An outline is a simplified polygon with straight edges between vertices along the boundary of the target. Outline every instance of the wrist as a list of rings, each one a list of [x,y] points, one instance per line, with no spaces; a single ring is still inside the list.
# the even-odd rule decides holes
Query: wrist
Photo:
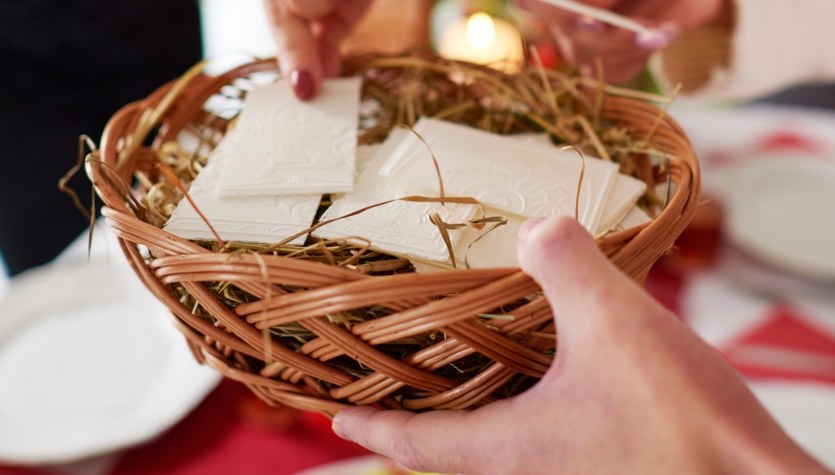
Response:
[[[799,446],[765,411],[759,404],[755,402],[755,406],[742,409],[734,416],[727,416],[714,420],[713,427],[717,429],[712,435],[714,455],[720,466],[718,472],[731,473],[791,474],[795,473],[814,474],[832,474],[828,470]]]

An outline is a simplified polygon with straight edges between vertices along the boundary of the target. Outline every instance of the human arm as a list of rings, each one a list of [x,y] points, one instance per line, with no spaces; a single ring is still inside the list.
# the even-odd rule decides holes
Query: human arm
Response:
[[[685,93],[692,97],[729,100],[752,99],[801,83],[835,81],[835,58],[829,46],[835,39],[835,31],[831,27],[831,18],[835,17],[835,2],[823,0],[733,0],[734,8],[732,28],[700,28],[683,35],[654,58],[650,64],[655,75],[667,89],[681,82]]]
[[[587,74],[594,74],[597,57],[604,67],[606,82],[617,82],[629,79],[648,63],[654,76],[666,91],[680,84],[683,93],[691,97],[712,99],[739,100],[756,98],[799,83],[835,81],[835,58],[827,48],[835,38],[830,22],[835,15],[835,3],[823,0],[706,0],[697,2],[680,0],[586,0],[582,2],[618,13],[648,26],[676,34],[668,36],[669,42],[641,43],[631,31],[581,21],[577,15],[546,5],[545,0],[515,0],[518,5],[536,14],[538,18],[555,25],[555,34],[565,47],[568,61],[578,66]]]
[[[277,48],[277,56],[281,72],[290,82],[297,97],[303,100],[309,100],[318,93],[323,78],[336,76],[340,73],[341,63],[339,46],[367,10],[372,0],[264,0],[264,6]]]
[[[825,468],[808,456],[779,427],[750,392],[740,377],[719,355],[617,269],[600,252],[591,238],[577,223],[564,217],[526,222],[520,234],[519,259],[524,270],[541,285],[556,316],[559,349],[557,359],[541,381],[525,393],[469,412],[434,411],[421,414],[398,411],[377,411],[368,407],[345,409],[334,418],[334,430],[341,435],[417,470],[461,473],[828,473]]]
[[[575,2],[611,12],[658,31],[659,35],[651,37],[618,27],[599,22],[588,16],[580,16],[568,10],[555,6],[544,0],[516,0],[517,6],[532,13],[550,25],[555,36],[562,47],[564,59],[589,74],[593,73],[597,62],[602,64],[606,80],[610,82],[621,82],[629,79],[642,70],[653,53],[663,48],[677,36],[697,29],[712,28],[730,30],[733,19],[733,0],[701,0],[696,2],[680,0],[591,0]]]

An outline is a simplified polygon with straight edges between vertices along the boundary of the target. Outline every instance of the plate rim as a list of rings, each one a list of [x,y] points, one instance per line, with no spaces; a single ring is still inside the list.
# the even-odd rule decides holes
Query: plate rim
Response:
[[[787,171],[808,176],[824,169],[835,178],[835,164],[819,158],[803,157],[786,158],[782,157],[767,157],[759,159],[746,161],[730,170],[722,193],[727,210],[727,217],[725,225],[729,242],[749,255],[774,268],[803,277],[835,283],[835,258],[830,265],[809,266],[807,261],[775,248],[782,248],[768,243],[759,236],[763,233],[758,233],[741,224],[740,220],[734,217],[749,212],[757,199],[740,189],[745,188],[750,191],[750,181],[756,178]]]
[[[184,340],[176,338],[176,329],[165,330],[161,313],[168,310],[150,294],[141,300],[124,295],[119,299],[120,286],[117,278],[113,280],[114,267],[106,260],[93,260],[82,262],[57,262],[30,270],[11,280],[7,289],[0,297],[0,308],[9,304],[12,311],[3,313],[3,317],[0,321],[0,341],[45,318],[55,318],[45,314],[38,317],[37,312],[52,308],[56,305],[53,298],[34,301],[25,297],[45,288],[54,290],[57,284],[64,284],[52,296],[71,298],[70,302],[82,302],[85,290],[82,284],[99,284],[94,289],[108,295],[99,303],[124,307],[147,306],[149,311],[159,313],[148,317],[148,325],[162,327],[161,341],[170,346],[169,359],[183,363],[192,355],[185,346]],[[37,465],[66,463],[103,455],[147,441],[167,430],[191,412],[217,385],[221,378],[216,372],[195,362],[193,369],[189,369],[187,364],[175,364],[177,377],[165,378],[178,381],[176,390],[169,392],[179,397],[165,399],[167,405],[159,410],[158,417],[140,426],[128,426],[111,431],[92,441],[79,444],[54,444],[16,453],[25,444],[0,446],[0,463],[10,463],[18,465]],[[73,431],[65,431],[70,439]]]

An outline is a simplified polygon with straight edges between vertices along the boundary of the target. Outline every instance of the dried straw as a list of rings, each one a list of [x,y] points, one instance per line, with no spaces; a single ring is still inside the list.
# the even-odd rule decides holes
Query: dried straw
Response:
[[[310,238],[302,245],[289,245],[293,237],[277,236],[275,242],[258,244],[216,240],[192,243],[172,237],[160,229],[206,163],[212,149],[234,123],[234,113],[212,114],[199,107],[214,94],[243,99],[251,87],[249,73],[274,69],[274,65],[260,61],[218,77],[207,77],[198,68],[148,98],[142,111],[134,104],[116,115],[106,129],[102,146],[87,157],[87,170],[106,206],[105,212],[137,273],[155,294],[171,308],[198,359],[249,385],[263,399],[331,413],[346,403],[413,408],[465,408],[521,392],[546,370],[555,352],[554,328],[547,303],[525,275],[511,269],[468,270],[418,276],[405,257],[373,251],[372,245]],[[399,57],[360,56],[346,62],[346,73],[363,77],[359,144],[381,143],[395,126],[413,126],[419,117],[439,118],[502,134],[546,132],[556,147],[569,147],[619,163],[621,171],[646,181],[649,191],[642,201],[649,211],[667,201],[672,209],[651,225],[599,238],[602,250],[638,280],[643,277],[654,259],[668,249],[691,215],[698,192],[697,165],[680,130],[661,111],[640,106],[633,113],[624,108],[638,99],[664,102],[664,98],[611,87],[595,81],[535,67],[510,75],[485,67],[424,56]],[[448,223],[435,219],[441,233],[464,225],[496,228],[504,223],[503,217],[485,216],[467,223]],[[406,201],[475,202],[471,198],[405,196]],[[668,182],[678,185],[668,201],[654,195],[655,184]],[[176,139],[184,130],[198,138],[198,147],[189,150]],[[657,123],[634,132],[632,114],[640,114],[641,124]],[[317,219],[331,202],[324,196]],[[687,153],[687,163],[681,162],[678,152]],[[440,323],[453,314],[455,323]],[[330,292],[344,292],[345,300]],[[129,192],[123,183],[136,184]]]

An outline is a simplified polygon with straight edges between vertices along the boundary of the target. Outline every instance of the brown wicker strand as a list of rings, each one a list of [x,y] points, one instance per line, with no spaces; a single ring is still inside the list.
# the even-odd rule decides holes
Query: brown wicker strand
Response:
[[[382,408],[419,410],[472,408],[518,393],[546,372],[558,347],[551,309],[535,283],[518,269],[455,270],[431,275],[409,272],[408,262],[397,256],[380,256],[366,246],[340,263],[331,250],[340,243],[310,242],[296,249],[279,246],[244,249],[188,241],[161,230],[161,213],[143,206],[143,183],[164,180],[155,168],[160,149],[185,130],[194,131],[212,145],[224,134],[229,121],[204,110],[205,101],[230,85],[243,98],[254,73],[275,71],[275,62],[263,59],[213,77],[199,72],[189,79],[163,86],[146,98],[125,106],[112,117],[103,133],[100,147],[86,163],[86,171],[105,205],[103,212],[132,268],[151,293],[171,310],[174,322],[197,360],[248,386],[261,400],[331,414],[348,405],[376,405]],[[452,62],[429,56],[389,58],[371,56],[348,61],[347,70],[364,78],[364,99],[380,104],[379,123],[362,133],[362,144],[381,140],[391,127],[426,114],[508,133],[543,129],[554,138],[622,160],[625,154],[635,158],[620,165],[653,185],[670,180],[670,197],[650,223],[597,237],[599,248],[622,271],[640,283],[655,261],[669,250],[696,210],[700,192],[699,166],[689,142],[678,124],[656,107],[636,98],[646,96],[540,69],[511,77],[480,66]],[[617,143],[620,134],[649,139],[646,143]],[[133,183],[133,176],[141,176],[139,187],[128,197],[122,183]],[[450,72],[469,79],[454,81]],[[319,262],[305,255],[320,255]]]

